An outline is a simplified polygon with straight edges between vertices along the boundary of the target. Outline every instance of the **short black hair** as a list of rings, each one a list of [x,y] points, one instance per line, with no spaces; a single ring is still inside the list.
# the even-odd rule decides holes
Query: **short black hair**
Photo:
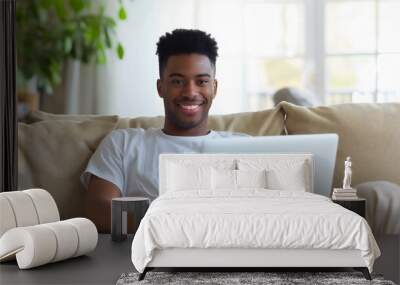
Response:
[[[168,58],[173,55],[197,53],[203,55],[207,56],[212,64],[215,70],[216,63],[216,59],[218,55],[218,48],[217,43],[214,38],[212,38],[210,34],[205,33],[204,31],[193,29],[174,29],[171,33],[167,33],[159,38],[157,45],[157,49],[156,53],[158,56],[159,62],[159,66],[160,78],[166,65]]]

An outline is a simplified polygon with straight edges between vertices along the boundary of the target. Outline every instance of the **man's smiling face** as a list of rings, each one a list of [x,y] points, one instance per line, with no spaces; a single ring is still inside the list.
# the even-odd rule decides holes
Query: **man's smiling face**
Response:
[[[194,53],[192,54],[186,54],[174,55],[169,57],[160,78],[157,82],[157,88],[159,96],[163,98],[165,111],[165,121],[164,130],[167,134],[176,135],[191,136],[204,135],[208,133],[207,118],[208,120],[208,113],[217,90],[217,82],[215,79],[215,73],[214,68],[208,57],[204,55]]]

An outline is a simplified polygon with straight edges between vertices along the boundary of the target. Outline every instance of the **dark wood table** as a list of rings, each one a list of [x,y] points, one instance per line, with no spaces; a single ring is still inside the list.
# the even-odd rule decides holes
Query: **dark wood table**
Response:
[[[0,285],[17,284],[115,284],[122,273],[135,271],[131,259],[131,246],[133,235],[128,235],[128,238],[122,242],[112,242],[110,234],[100,234],[98,244],[95,250],[87,255],[41,266],[35,268],[24,270],[19,269],[16,261],[0,263]]]

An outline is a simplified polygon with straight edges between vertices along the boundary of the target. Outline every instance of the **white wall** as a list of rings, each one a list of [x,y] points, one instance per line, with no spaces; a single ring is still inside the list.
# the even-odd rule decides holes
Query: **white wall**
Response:
[[[128,16],[126,21],[119,23],[118,30],[118,37],[125,49],[125,55],[123,60],[117,59],[115,53],[110,53],[109,60],[106,66],[102,68],[100,75],[101,80],[97,83],[103,88],[99,88],[99,96],[98,113],[107,114],[117,114],[123,116],[154,115],[162,113],[162,101],[158,98],[155,86],[155,82],[158,74],[157,69],[157,59],[155,55],[155,44],[157,40],[159,21],[157,5],[159,1],[155,0],[137,0],[133,1],[124,1]]]

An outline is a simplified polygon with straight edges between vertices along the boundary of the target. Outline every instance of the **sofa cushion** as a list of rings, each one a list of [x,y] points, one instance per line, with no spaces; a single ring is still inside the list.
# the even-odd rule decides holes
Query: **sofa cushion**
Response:
[[[254,136],[277,135],[282,134],[284,123],[284,117],[279,108],[275,108],[256,112],[247,112],[224,115],[209,115],[209,128],[218,131],[225,131],[246,133]],[[104,120],[117,120],[118,116],[86,115],[77,115],[55,114],[48,113],[41,111],[35,111],[27,115],[26,123],[32,123],[53,120],[84,121],[89,119]],[[145,129],[150,128],[162,128],[164,124],[164,116],[155,116],[153,117],[119,118],[115,129],[133,128],[141,128]]]
[[[213,115],[209,116],[209,128],[216,131],[225,131],[245,133],[256,136],[275,135],[279,135],[282,133],[284,121],[283,114],[277,107],[273,109],[271,109],[255,112],[248,112],[225,115]],[[164,124],[164,116],[157,116],[155,117],[148,117],[126,118],[120,119],[117,128],[161,128]]]
[[[145,129],[152,128],[162,128],[164,124],[164,117],[162,116],[157,116],[153,117],[147,117],[127,118],[120,118],[118,122],[117,129],[134,128],[141,128]]]
[[[400,177],[398,167],[400,159],[400,103],[373,104],[363,103],[359,104],[353,103],[309,108],[297,106],[286,102],[278,104],[286,114],[286,127],[289,134],[335,133],[339,134],[339,143],[333,183],[335,187],[341,187],[344,173],[344,162],[347,156],[351,156],[353,163],[352,167],[353,171],[352,184],[353,185],[372,180],[385,180],[400,184]]]
[[[62,120],[50,120],[38,122],[31,124],[18,123],[18,188],[23,189],[39,187],[45,189],[52,195],[56,202],[59,209],[61,218],[64,219],[83,215],[84,189],[80,182],[79,177],[84,170],[90,157],[104,136],[114,129],[117,123],[118,116],[114,116],[107,119],[103,118],[99,119],[94,118],[82,121]]]
[[[55,120],[81,121],[92,119],[109,121],[113,121],[118,120],[118,116],[114,115],[107,116],[103,115],[81,114],[54,114],[45,112],[43,111],[37,110],[27,114],[26,118],[24,119],[24,123],[30,124],[42,121]]]
[[[218,131],[225,131],[245,133],[254,136],[281,135],[283,131],[284,121],[284,117],[282,113],[279,108],[270,109],[256,112],[247,112],[225,115],[216,115],[210,116],[209,121],[209,125],[211,129]]]

